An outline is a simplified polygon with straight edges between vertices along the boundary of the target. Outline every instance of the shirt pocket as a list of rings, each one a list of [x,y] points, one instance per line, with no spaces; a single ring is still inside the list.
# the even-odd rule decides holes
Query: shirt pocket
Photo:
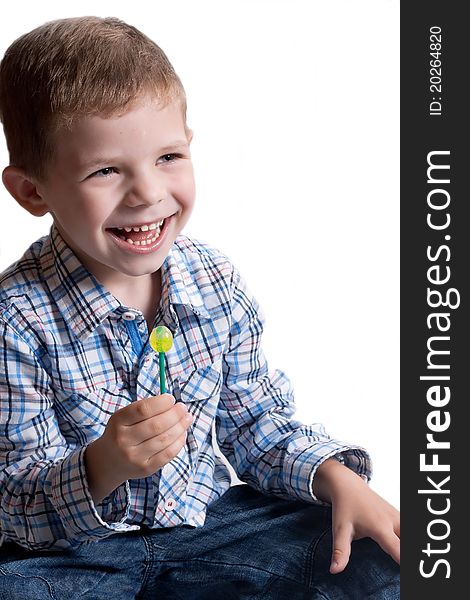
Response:
[[[222,384],[221,360],[215,362],[178,377],[175,383],[175,391],[179,392],[177,399],[185,403],[191,403],[210,400],[210,399],[219,398]]]
[[[187,449],[189,457],[189,462],[192,468],[197,455],[201,451],[212,453],[212,426],[216,416],[223,379],[222,374],[222,361],[218,361],[179,376],[175,382],[174,391],[175,400],[186,404],[188,411],[193,415],[193,422],[187,432]]]
[[[74,441],[84,444],[94,440],[102,434],[110,417],[118,410],[131,402],[128,391],[121,386],[110,386],[91,390],[81,390],[57,397],[54,404],[61,432],[67,440]]]

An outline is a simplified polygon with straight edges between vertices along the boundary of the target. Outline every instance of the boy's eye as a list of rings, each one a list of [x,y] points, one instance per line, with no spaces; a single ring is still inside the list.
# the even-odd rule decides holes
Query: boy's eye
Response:
[[[158,162],[160,162],[167,163],[172,162],[178,158],[179,156],[178,154],[172,153],[168,153],[170,154],[166,154],[161,157]]]
[[[97,177],[107,177],[116,172],[116,169],[113,167],[105,167],[91,174],[92,177],[96,176]]]

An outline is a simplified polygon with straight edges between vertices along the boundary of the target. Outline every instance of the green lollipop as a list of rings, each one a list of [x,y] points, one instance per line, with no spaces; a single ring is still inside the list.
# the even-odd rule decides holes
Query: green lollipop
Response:
[[[159,353],[160,384],[160,394],[166,393],[164,363],[164,353],[170,350],[173,344],[173,337],[171,332],[166,326],[158,326],[151,331],[149,342],[153,350]]]

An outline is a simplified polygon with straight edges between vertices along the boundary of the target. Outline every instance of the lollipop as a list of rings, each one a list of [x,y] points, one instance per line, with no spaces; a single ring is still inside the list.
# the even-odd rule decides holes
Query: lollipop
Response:
[[[160,383],[160,394],[166,394],[164,364],[164,353],[171,349],[173,342],[173,337],[171,332],[166,326],[158,326],[151,331],[149,342],[153,350],[159,353]]]

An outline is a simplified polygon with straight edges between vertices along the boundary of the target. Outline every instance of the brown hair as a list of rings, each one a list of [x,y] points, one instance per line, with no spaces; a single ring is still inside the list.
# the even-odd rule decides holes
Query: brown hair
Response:
[[[70,127],[75,118],[90,115],[112,116],[123,110],[147,92],[164,105],[173,100],[179,101],[186,123],[186,101],[184,89],[165,53],[151,40],[136,28],[116,18],[79,17],[51,21],[18,38],[7,50],[0,64],[0,119],[3,124],[11,165],[21,168],[31,176],[38,178],[44,177],[45,168],[53,155],[53,135],[60,127]]]

